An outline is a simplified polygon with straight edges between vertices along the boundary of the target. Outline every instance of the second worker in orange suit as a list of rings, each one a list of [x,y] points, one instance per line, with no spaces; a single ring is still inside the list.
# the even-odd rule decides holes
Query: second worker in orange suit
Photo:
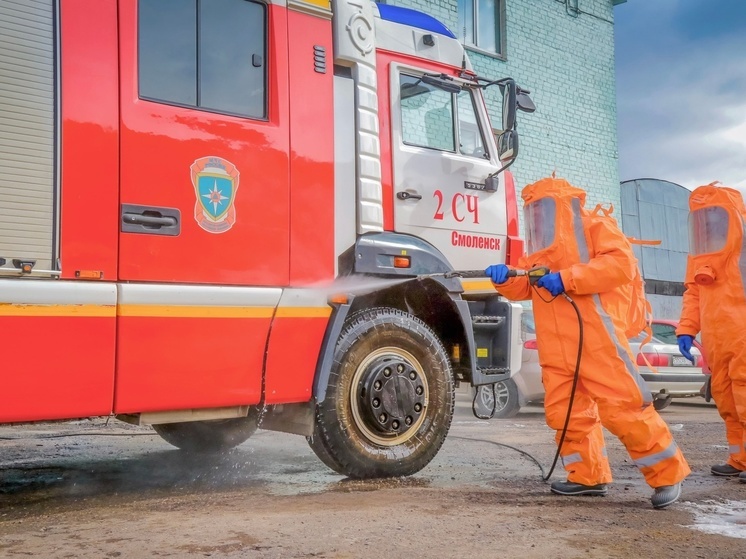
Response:
[[[712,474],[720,476],[738,476],[742,482],[746,481],[746,210],[742,196],[737,190],[707,185],[695,189],[690,196],[690,255],[688,261],[681,317],[677,333],[680,350],[685,357],[692,359],[690,352],[694,336],[701,331],[703,344],[711,370],[711,392],[719,412],[725,423],[729,454],[727,462],[711,466]]]
[[[584,336],[577,388],[568,429],[560,454],[568,479],[551,483],[551,492],[563,495],[605,495],[612,476],[607,456],[602,426],[618,437],[654,492],[651,498],[654,508],[664,508],[679,499],[683,479],[690,473],[690,469],[664,421],[653,408],[651,393],[638,371],[625,334],[626,309],[613,291],[632,282],[636,260],[626,237],[611,220],[595,220],[584,207],[585,193],[562,179],[546,178],[526,187],[523,192],[528,254],[518,263],[523,270],[545,265],[551,272],[532,286],[525,275],[508,279],[508,267],[502,264],[488,267],[487,271],[500,294],[514,300],[532,299],[539,355],[545,392],[545,410],[547,425],[556,430],[558,443],[570,401],[579,340],[578,318],[571,303],[559,295],[565,292],[575,301],[582,317]]]

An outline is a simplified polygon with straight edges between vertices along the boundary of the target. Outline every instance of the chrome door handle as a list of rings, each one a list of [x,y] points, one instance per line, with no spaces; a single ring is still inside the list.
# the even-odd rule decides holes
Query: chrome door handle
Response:
[[[132,233],[149,234],[171,236],[178,236],[180,233],[180,211],[175,208],[153,207],[129,204],[123,204],[121,208],[121,231],[125,233]]]
[[[161,217],[129,213],[125,213],[122,217],[123,222],[128,224],[139,225],[158,228],[163,227],[173,227],[178,223],[175,217]]]
[[[414,200],[421,200],[422,198],[421,194],[406,192],[408,191],[401,191],[396,194],[398,199],[403,200],[413,199]]]

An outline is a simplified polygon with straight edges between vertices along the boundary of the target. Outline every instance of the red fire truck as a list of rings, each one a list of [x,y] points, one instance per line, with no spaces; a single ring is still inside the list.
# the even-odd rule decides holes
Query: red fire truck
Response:
[[[513,178],[503,170],[517,155],[516,108],[532,109],[529,97],[510,79],[490,81],[475,74],[458,39],[438,21],[419,12],[361,0],[5,0],[0,5],[0,327],[3,359],[0,423],[15,423],[110,415],[135,424],[149,424],[169,443],[186,450],[222,450],[242,443],[258,428],[303,434],[319,458],[337,472],[354,477],[409,475],[423,468],[437,453],[450,426],[457,383],[488,384],[508,378],[520,365],[519,309],[495,295],[488,280],[456,278],[450,273],[517,259],[522,251]],[[491,84],[501,88],[504,100],[502,134],[493,135],[482,93]]]

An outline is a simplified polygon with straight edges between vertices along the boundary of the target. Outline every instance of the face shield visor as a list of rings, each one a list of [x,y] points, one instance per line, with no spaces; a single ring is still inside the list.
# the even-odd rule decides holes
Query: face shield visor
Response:
[[[729,218],[729,214],[723,207],[715,206],[710,206],[691,212],[689,217],[690,251],[693,255],[707,254],[720,252],[725,246],[728,238]]]
[[[553,244],[555,236],[556,202],[554,198],[550,197],[546,197],[530,203],[524,207],[524,213],[527,235],[527,251],[529,255],[549,247]]]

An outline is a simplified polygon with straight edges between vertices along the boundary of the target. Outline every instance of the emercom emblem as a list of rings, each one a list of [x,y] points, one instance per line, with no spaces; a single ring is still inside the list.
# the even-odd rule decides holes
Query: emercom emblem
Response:
[[[195,219],[201,228],[211,233],[222,233],[229,230],[236,221],[235,196],[239,186],[239,172],[233,164],[222,158],[214,156],[208,156],[196,160],[190,168],[192,181],[196,194]]]

